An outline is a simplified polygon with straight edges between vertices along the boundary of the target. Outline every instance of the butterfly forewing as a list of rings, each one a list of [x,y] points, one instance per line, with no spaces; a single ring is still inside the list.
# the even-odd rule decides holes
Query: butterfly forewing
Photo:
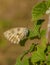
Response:
[[[5,33],[4,31],[4,35],[7,39],[7,40],[12,41],[10,42],[15,44],[16,42],[18,44],[22,39],[26,38],[26,37],[28,33],[28,29],[26,28],[14,28],[9,30],[8,29]]]

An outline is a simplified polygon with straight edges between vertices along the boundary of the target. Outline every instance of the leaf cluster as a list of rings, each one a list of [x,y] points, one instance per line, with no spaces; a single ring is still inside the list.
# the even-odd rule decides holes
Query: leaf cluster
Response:
[[[32,9],[32,19],[34,22],[34,26],[32,30],[29,30],[29,35],[28,33],[27,39],[34,39],[38,38],[41,42],[37,44],[38,43],[33,43],[30,48],[30,49],[27,50],[22,53],[24,54],[22,54],[17,58],[16,63],[15,65],[50,65],[50,44],[47,44],[46,34],[46,30],[41,30],[41,26],[44,20],[45,19],[41,19],[41,18],[46,12],[46,11],[50,6],[50,0],[46,0],[48,1],[43,1],[35,5]],[[2,23],[1,21],[0,26],[0,28],[6,27],[5,28],[7,27],[5,26],[9,26],[6,22]],[[29,53],[32,55],[29,57],[27,57],[28,52]],[[22,44],[24,44],[24,42],[27,40],[23,40],[25,41],[22,41]],[[4,25],[3,26],[3,24],[4,24]]]

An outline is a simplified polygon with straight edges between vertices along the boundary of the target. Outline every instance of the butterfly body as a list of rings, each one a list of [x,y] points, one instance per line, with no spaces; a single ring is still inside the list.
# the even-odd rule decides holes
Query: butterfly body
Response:
[[[28,33],[28,29],[26,28],[21,27],[21,29],[19,26],[18,28],[14,28],[6,31],[5,33],[4,31],[4,36],[10,41],[12,41],[10,42],[15,44],[16,42],[18,44],[22,39],[26,38],[26,37]]]

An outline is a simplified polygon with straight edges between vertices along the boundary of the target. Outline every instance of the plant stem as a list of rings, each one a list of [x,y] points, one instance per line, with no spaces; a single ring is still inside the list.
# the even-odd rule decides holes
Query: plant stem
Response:
[[[49,14],[49,19],[47,28],[47,32],[46,37],[48,41],[48,39],[50,28],[50,16]]]

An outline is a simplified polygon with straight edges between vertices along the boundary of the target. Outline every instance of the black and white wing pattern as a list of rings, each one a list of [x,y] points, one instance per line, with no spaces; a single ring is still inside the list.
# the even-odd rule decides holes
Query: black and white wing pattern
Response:
[[[13,28],[4,32],[5,39],[6,37],[7,39],[8,40],[12,43],[16,44],[17,43],[18,44],[22,39],[26,38],[26,37],[28,33],[28,29],[24,27],[19,28],[21,27],[16,27],[18,28]]]

